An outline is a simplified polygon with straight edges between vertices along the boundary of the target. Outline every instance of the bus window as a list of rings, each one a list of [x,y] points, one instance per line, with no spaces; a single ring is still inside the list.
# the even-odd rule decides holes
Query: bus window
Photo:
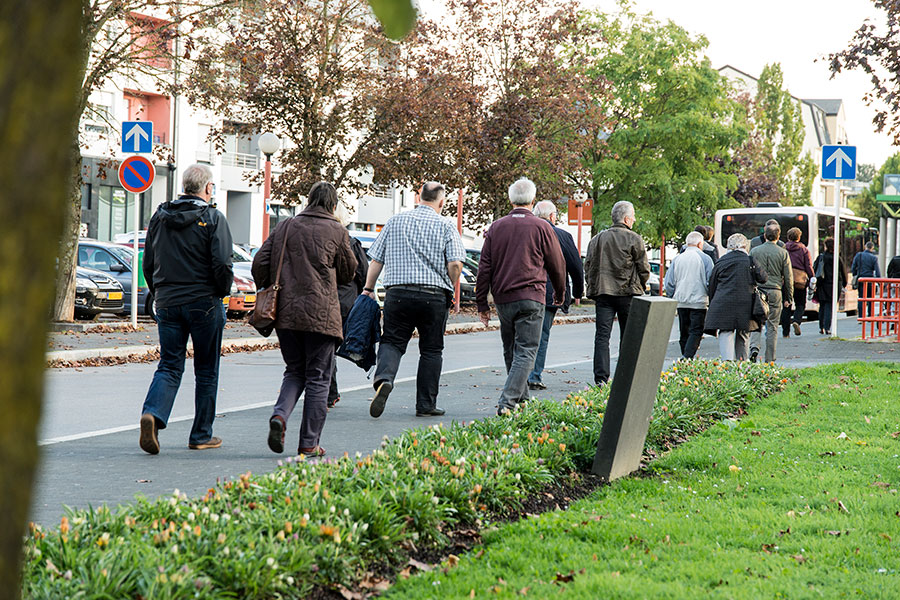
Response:
[[[807,245],[809,240],[809,226],[807,214],[787,213],[772,213],[760,212],[758,213],[736,213],[727,215],[722,221],[721,228],[722,228],[721,237],[724,246],[730,236],[736,233],[741,233],[751,240],[763,233],[766,222],[770,219],[776,219],[781,227],[781,233],[780,240],[787,242],[787,231],[795,226],[801,230],[801,242]]]

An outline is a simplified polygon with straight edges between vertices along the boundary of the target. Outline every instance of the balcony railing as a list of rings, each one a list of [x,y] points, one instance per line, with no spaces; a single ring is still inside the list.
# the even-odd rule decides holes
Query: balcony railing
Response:
[[[393,197],[393,192],[391,186],[387,185],[374,184],[368,187],[367,194],[368,195],[375,198],[392,199]]]
[[[222,154],[222,166],[242,168],[243,169],[258,169],[259,159],[257,155],[242,153],[227,153]]]

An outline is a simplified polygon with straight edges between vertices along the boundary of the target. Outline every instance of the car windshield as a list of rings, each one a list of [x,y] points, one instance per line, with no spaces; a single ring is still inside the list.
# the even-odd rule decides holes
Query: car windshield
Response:
[[[104,247],[118,259],[122,261],[127,264],[131,264],[132,260],[133,250],[127,247],[121,246],[111,246]]]
[[[650,262],[650,268],[651,272],[657,275],[659,275],[660,270],[660,266],[659,263],[655,262]]]
[[[233,246],[233,262],[252,262],[253,260],[252,256],[243,249],[238,246]]]

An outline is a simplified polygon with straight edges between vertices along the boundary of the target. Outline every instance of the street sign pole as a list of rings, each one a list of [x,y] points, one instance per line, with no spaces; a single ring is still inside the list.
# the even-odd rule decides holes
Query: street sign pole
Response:
[[[839,278],[840,234],[840,212],[841,208],[840,195],[840,180],[834,179],[834,200],[835,206],[834,229],[833,275],[832,290],[832,317],[831,321],[832,327],[832,338],[838,338],[838,330]]]
[[[138,291],[138,254],[139,246],[138,242],[139,220],[140,209],[139,211],[140,194],[134,194],[134,223],[132,269],[131,304],[131,324],[133,328],[137,329]]]
[[[839,299],[841,228],[841,198],[840,185],[842,180],[856,180],[857,161],[856,156],[857,147],[853,146],[835,145],[822,145],[821,176],[822,180],[832,180],[834,187],[834,219],[833,236],[834,244],[832,280],[832,311],[831,334],[834,339],[838,337],[838,312]]]

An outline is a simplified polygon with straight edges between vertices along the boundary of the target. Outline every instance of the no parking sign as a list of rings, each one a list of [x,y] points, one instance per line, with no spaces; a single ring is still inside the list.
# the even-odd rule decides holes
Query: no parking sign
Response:
[[[119,181],[123,188],[130,192],[139,193],[146,191],[151,187],[155,177],[155,167],[150,160],[141,156],[131,156],[122,161],[118,170],[118,175]]]

